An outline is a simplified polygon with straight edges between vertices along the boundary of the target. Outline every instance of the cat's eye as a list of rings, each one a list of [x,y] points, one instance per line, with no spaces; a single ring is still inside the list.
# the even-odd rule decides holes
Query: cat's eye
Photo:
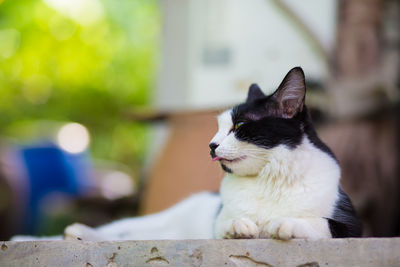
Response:
[[[244,124],[244,122],[238,122],[234,125],[234,129],[236,130]]]

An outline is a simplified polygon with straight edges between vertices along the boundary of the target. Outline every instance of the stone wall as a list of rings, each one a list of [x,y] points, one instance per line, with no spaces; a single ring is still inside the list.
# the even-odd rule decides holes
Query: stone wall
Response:
[[[317,241],[294,240],[290,241],[262,240],[221,240],[133,241],[95,242],[71,241],[40,241],[18,242],[1,242],[0,259],[0,266],[88,266],[105,266],[109,267],[124,266],[313,266],[400,266],[400,238],[370,238],[366,239],[336,239]]]

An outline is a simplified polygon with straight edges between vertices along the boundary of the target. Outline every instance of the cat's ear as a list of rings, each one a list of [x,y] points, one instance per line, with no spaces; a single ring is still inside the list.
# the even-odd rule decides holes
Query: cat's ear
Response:
[[[278,103],[278,111],[280,116],[284,118],[290,118],[294,117],[297,113],[302,111],[304,106],[305,96],[306,90],[304,73],[301,67],[295,67],[289,71],[277,89],[271,97]]]
[[[251,86],[249,88],[248,94],[246,102],[252,102],[257,99],[265,97],[264,93],[262,91],[257,84],[253,83],[255,84],[251,84]]]

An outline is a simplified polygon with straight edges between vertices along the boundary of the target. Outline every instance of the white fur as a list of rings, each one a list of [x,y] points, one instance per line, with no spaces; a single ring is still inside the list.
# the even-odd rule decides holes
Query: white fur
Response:
[[[163,239],[208,239],[213,238],[215,219],[221,203],[219,196],[208,192],[202,192],[193,195],[168,209],[161,212],[150,215],[132,218],[121,219],[109,224],[104,225],[97,228],[92,228],[82,224],[75,223],[67,227],[64,232],[64,239],[69,240],[82,240],[91,241],[114,240],[140,240]],[[47,240],[62,239],[61,236],[46,237],[16,236],[11,239],[14,241],[39,240]]]
[[[223,204],[223,208],[216,221],[216,237],[221,238],[243,237],[243,231],[232,233],[232,229],[236,229],[237,220],[245,221],[249,230],[248,238],[258,237],[267,238],[271,237],[280,239],[301,238],[315,239],[331,237],[326,219],[332,215],[334,205],[338,197],[338,187],[340,175],[340,168],[334,159],[314,146],[307,138],[303,139],[301,144],[294,149],[289,149],[284,144],[271,149],[260,148],[252,144],[237,140],[232,131],[227,130],[233,127],[231,117],[228,112],[224,112],[218,118],[220,129],[212,141],[217,143],[216,155],[223,158],[246,158],[236,162],[221,161],[234,172],[226,175],[222,182],[220,191]],[[253,224],[259,228],[254,230]]]
[[[105,237],[106,240],[137,240],[160,239],[206,239],[213,238],[214,225],[216,216],[221,203],[218,195],[213,194],[206,192],[202,192],[194,195],[166,210],[155,214],[140,217],[124,219],[106,225],[98,228],[98,232]]]

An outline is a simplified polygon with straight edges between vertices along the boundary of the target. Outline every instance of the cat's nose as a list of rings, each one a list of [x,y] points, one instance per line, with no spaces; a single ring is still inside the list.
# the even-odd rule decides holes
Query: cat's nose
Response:
[[[209,144],[209,146],[211,150],[215,150],[219,145],[213,142]]]
[[[216,153],[215,150],[219,145],[216,143],[213,142],[209,144],[210,150],[211,148],[210,153],[211,157],[214,158],[216,157]]]

